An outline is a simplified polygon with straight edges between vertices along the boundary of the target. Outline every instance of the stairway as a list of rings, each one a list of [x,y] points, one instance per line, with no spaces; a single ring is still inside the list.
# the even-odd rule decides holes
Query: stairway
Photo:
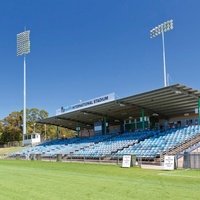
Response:
[[[166,151],[161,154],[160,157],[161,163],[164,159],[164,155],[177,155],[177,154],[182,152],[192,146],[200,142],[200,133],[195,136],[189,139],[178,145],[173,148]]]

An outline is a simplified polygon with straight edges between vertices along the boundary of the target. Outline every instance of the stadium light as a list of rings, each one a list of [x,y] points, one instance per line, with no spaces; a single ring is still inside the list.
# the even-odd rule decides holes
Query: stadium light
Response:
[[[167,75],[166,68],[165,53],[165,48],[164,33],[173,29],[173,20],[169,20],[159,25],[151,30],[150,31],[150,38],[153,38],[159,36],[160,34],[162,35],[162,39],[163,53],[163,58],[164,74],[164,85],[165,87],[169,85],[169,81],[167,84]]]
[[[22,32],[18,34],[17,35],[17,56],[19,56],[23,55],[24,57],[24,96],[24,100],[23,117],[23,142],[24,140],[24,136],[26,133],[26,55],[30,53],[30,30],[29,30]]]

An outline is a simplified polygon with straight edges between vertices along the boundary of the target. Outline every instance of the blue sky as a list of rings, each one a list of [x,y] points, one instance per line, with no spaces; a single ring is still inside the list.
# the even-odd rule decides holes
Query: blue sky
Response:
[[[200,61],[200,10],[200,0],[85,0],[8,0],[1,1],[0,14],[1,35],[0,40],[0,65],[1,69],[0,88],[1,93],[0,104],[0,120],[13,111],[20,111],[23,107],[23,57],[16,57],[16,34],[24,30],[24,27],[31,30],[31,53],[27,57],[27,108],[34,107],[47,110],[51,116],[55,114],[56,109],[65,106],[113,92],[119,97],[123,97],[146,91],[163,87],[163,66],[161,37],[150,39],[149,32],[153,27],[169,19],[174,19],[174,30],[165,34],[166,50],[166,58],[167,70],[170,76],[170,84],[181,83],[196,89],[200,89],[199,73]]]

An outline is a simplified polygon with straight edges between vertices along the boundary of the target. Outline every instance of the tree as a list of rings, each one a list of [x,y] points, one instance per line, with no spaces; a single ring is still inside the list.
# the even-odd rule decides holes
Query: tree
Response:
[[[33,109],[27,109],[27,121],[33,122],[37,122],[36,121],[44,119],[48,117],[48,112],[44,110],[40,110],[36,108],[31,108]]]
[[[36,108],[26,109],[27,117],[27,134],[30,134],[34,132],[39,133],[41,134],[41,138],[44,139],[51,139],[56,138],[58,134],[60,138],[61,137],[72,137],[76,134],[72,131],[64,128],[61,128],[57,129],[57,127],[52,125],[48,125],[37,123],[40,120],[44,119],[48,117],[48,112],[44,110],[40,110]],[[2,120],[0,124],[0,141],[4,143],[10,142],[13,141],[21,141],[22,139],[23,125],[23,111],[17,112],[19,111],[15,111],[15,112],[10,113],[7,117]]]
[[[40,110],[36,108],[31,108],[33,109],[27,109],[27,132],[30,133],[34,132],[34,131],[42,134],[42,136],[45,132],[45,127],[44,127],[40,125],[37,125],[36,127],[36,122],[40,120],[44,119],[48,117],[48,112],[44,110]]]
[[[9,115],[2,120],[2,130],[0,126],[0,131],[2,131],[2,132],[0,140],[4,143],[5,143],[13,141],[18,141],[22,140],[23,122],[23,111],[16,111],[9,114]],[[48,117],[48,112],[44,110],[40,110],[36,108],[31,108],[33,109],[28,109],[26,110],[27,114],[27,133],[32,133],[34,130],[35,123],[39,120]],[[40,133],[44,133],[43,128],[42,126],[37,128],[39,129],[38,132]]]
[[[18,112],[17,111],[10,113],[9,116],[8,116],[2,120],[2,124],[3,124],[2,128],[1,141],[5,143],[7,142],[14,141],[18,141],[22,140],[22,112]]]

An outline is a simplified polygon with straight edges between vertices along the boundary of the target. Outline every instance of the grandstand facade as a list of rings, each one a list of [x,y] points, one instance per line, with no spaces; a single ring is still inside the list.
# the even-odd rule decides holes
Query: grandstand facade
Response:
[[[113,93],[96,98],[71,106],[60,108],[55,116],[44,119],[37,123],[49,124],[63,127],[77,131],[77,137],[69,139],[58,139],[46,142],[36,146],[27,148],[10,156],[14,156],[18,155],[22,157],[37,156],[44,159],[49,158],[55,158],[59,155],[64,159],[98,159],[117,160],[121,159],[123,155],[135,155],[138,160],[154,161],[156,160],[163,161],[163,155],[172,155],[179,156],[184,153],[192,152],[200,148],[200,117],[199,113],[200,97],[200,91],[179,84],[175,84],[167,87],[123,98],[117,100]],[[200,162],[198,162],[197,168],[200,168]]]
[[[199,118],[198,111],[199,107],[198,103],[200,96],[200,91],[192,89],[186,86],[178,84],[151,91],[127,97],[119,99],[115,99],[114,94],[107,95],[84,102],[65,108],[63,107],[57,111],[57,115],[40,121],[40,123],[49,124],[68,128],[77,131],[80,137],[82,136],[103,135],[114,133],[119,133],[132,132],[138,130],[165,130],[172,127],[176,128],[191,125],[197,125],[199,122]],[[93,103],[97,101],[97,104]]]

